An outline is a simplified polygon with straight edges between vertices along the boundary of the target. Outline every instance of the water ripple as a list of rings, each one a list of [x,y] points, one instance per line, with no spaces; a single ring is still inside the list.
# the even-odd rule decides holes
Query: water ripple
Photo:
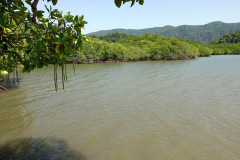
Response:
[[[53,78],[53,66],[25,74],[22,82],[18,88],[8,93],[0,94],[0,122],[1,126],[0,135],[0,145],[14,139],[24,137],[54,137],[65,140],[74,149],[86,155],[86,159],[102,159],[106,160],[117,159],[185,159],[223,159],[240,159],[240,124],[240,87],[239,56],[214,56],[210,58],[202,58],[191,61],[177,61],[95,64],[87,65],[76,65],[77,77],[71,70],[72,66],[68,65],[68,80],[65,93],[61,88],[61,81],[59,81],[59,90],[55,93]]]

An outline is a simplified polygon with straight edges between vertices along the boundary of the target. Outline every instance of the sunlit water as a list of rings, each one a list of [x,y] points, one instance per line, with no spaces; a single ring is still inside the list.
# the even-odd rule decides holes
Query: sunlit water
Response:
[[[17,89],[0,94],[0,159],[48,159],[75,159],[98,160],[224,160],[240,160],[240,56],[214,56],[196,60],[182,61],[147,62],[76,65],[77,76],[73,74],[72,65],[68,65],[68,80],[65,93],[61,88],[61,84],[59,80],[59,91],[55,92],[54,87],[52,66],[23,75],[23,79]]]

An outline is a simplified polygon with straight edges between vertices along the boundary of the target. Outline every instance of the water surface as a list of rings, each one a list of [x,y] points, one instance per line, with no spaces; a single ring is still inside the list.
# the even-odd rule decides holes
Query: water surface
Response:
[[[154,160],[158,159],[171,160],[210,160],[214,159],[223,160],[227,159],[236,160],[240,159],[240,70],[240,56],[213,56],[196,60],[180,61],[118,63],[76,65],[77,76],[73,75],[72,65],[68,65],[68,80],[65,93],[61,88],[61,84],[59,80],[59,92],[55,92],[54,87],[52,66],[23,75],[23,79],[18,88],[14,90],[0,94],[0,158],[10,154],[23,159],[33,158],[44,159],[50,157],[54,159],[64,158],[75,159],[100,160]]]

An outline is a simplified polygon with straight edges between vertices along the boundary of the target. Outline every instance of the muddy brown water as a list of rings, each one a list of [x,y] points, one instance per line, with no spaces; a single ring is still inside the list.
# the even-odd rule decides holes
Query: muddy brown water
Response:
[[[73,75],[72,65],[68,65],[68,80],[65,93],[61,88],[61,84],[59,80],[59,91],[55,93],[53,79],[53,65],[39,70],[35,70],[29,74],[23,74],[23,79],[17,89],[0,94],[0,159],[75,159],[98,160],[206,160],[240,160],[240,56],[233,56],[215,56],[186,61],[141,62],[127,63],[109,63],[76,65],[77,77]]]

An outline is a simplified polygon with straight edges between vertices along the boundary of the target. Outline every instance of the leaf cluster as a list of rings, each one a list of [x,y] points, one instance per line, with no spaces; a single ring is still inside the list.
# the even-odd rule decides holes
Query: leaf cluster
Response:
[[[106,42],[113,43],[114,43],[122,39],[129,37],[130,36],[124,33],[113,32],[115,33],[110,33],[103,36],[90,35],[90,37],[95,38],[97,38]]]
[[[134,2],[138,2],[141,6],[142,5],[144,4],[144,0],[114,0],[115,4],[119,9],[123,3],[124,4],[127,2],[131,2],[131,7],[136,3]]]
[[[224,36],[216,40],[211,42],[211,44],[215,44],[230,43],[235,44],[240,43],[240,30],[238,31],[236,31],[236,32],[223,35]]]
[[[62,77],[63,87],[67,77],[65,69],[66,59],[76,51],[80,49],[84,40],[81,31],[87,23],[84,19],[84,16],[74,16],[67,12],[64,16],[62,11],[45,6],[49,16],[47,17],[43,17],[44,11],[38,10],[36,14],[37,18],[37,22],[32,22],[32,15],[23,2],[19,0],[13,1],[4,0],[0,7],[1,8],[0,15],[0,70],[5,70],[10,73],[17,70],[18,67],[21,63],[24,72],[29,72],[36,68],[41,68],[48,65],[49,63],[55,65],[55,70],[59,65],[62,69]],[[52,1],[53,5],[57,4],[57,0],[48,0],[48,2]],[[30,5],[32,1],[28,0],[25,2]],[[56,90],[57,88],[57,79],[55,79]],[[54,77],[58,77],[55,74]]]

